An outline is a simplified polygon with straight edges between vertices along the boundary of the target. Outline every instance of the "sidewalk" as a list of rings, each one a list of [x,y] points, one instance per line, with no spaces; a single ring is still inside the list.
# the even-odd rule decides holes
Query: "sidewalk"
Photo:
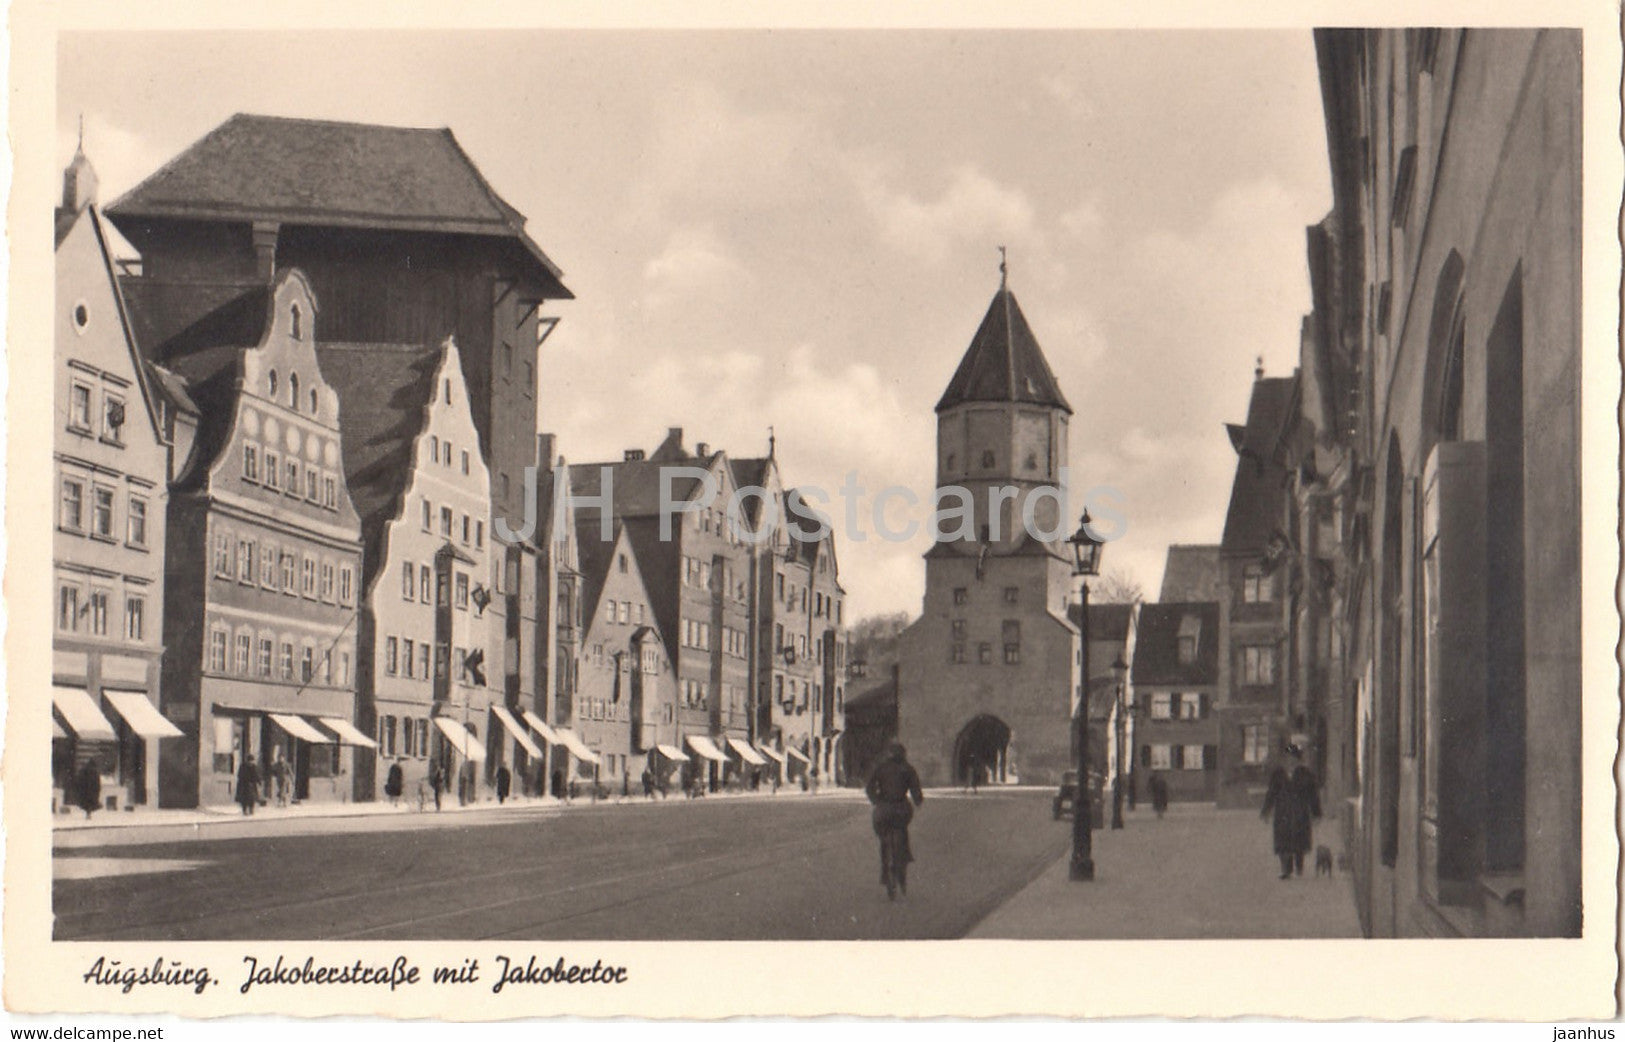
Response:
[[[1331,878],[1314,876],[1313,851],[1306,858],[1304,877],[1279,880],[1279,863],[1271,851],[1271,828],[1255,811],[1176,805],[1160,820],[1145,806],[1126,818],[1124,830],[1096,829],[1092,844],[1097,877],[1090,883],[1069,880],[1069,853],[976,926],[968,937],[988,939],[1360,938],[1349,874],[1335,871]],[[1337,848],[1332,826],[1324,820],[1317,824],[1316,841]],[[1072,827],[1069,820],[1056,823],[1057,829]]]
[[[402,799],[398,806],[387,802],[310,802],[279,807],[274,805],[257,807],[253,815],[244,815],[237,804],[212,805],[196,809],[165,809],[147,808],[119,811],[99,811],[87,820],[79,809],[52,817],[53,833],[85,832],[90,830],[267,823],[283,821],[356,817],[376,818],[400,817],[404,824],[437,816],[431,799],[421,814],[415,800]],[[650,804],[641,792],[627,798],[616,794],[596,801],[585,795],[568,802],[554,797],[512,797],[500,805],[493,796],[460,806],[454,797],[444,798],[440,815],[524,811],[564,813],[581,808]],[[825,787],[815,792],[803,792],[797,787],[782,787],[777,794],[769,790],[715,792],[693,801],[675,793],[666,799],[656,798],[652,803],[678,805],[717,800],[754,800],[844,797],[862,798],[862,790]]]

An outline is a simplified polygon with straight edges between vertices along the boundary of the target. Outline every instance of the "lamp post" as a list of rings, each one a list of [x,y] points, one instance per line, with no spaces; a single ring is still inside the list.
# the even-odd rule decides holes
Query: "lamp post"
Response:
[[[1123,792],[1125,737],[1125,685],[1129,667],[1120,652],[1111,667],[1116,685],[1115,724],[1115,753],[1112,796],[1113,804],[1111,829],[1123,829]]]
[[[1077,792],[1074,802],[1073,848],[1070,866],[1070,878],[1075,881],[1090,881],[1094,879],[1094,864],[1092,856],[1092,796],[1089,778],[1089,603],[1088,578],[1098,575],[1103,544],[1090,530],[1091,520],[1086,509],[1080,519],[1080,526],[1069,540],[1074,556],[1074,574],[1080,577],[1081,682],[1074,731],[1076,744]]]

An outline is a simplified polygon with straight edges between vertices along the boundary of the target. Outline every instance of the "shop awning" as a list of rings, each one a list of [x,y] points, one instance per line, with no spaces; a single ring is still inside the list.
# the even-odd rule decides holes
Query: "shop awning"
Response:
[[[504,706],[492,705],[491,710],[507,731],[520,745],[530,757],[541,758],[543,754],[541,750],[530,738],[524,729]]]
[[[378,743],[354,727],[349,721],[336,717],[319,717],[320,722],[334,732],[338,737],[340,744],[377,749]]]
[[[52,721],[53,739],[65,739],[69,737],[68,733],[62,727],[53,717]]]
[[[481,764],[485,758],[484,749],[477,743],[463,725],[446,717],[434,717],[435,724],[455,750],[468,761]]]
[[[751,745],[742,740],[730,737],[727,744],[744,762],[758,766],[763,766],[768,762]]]
[[[706,736],[690,735],[686,739],[689,748],[702,757],[720,763],[726,763],[727,757]]]
[[[290,735],[298,739],[315,744],[334,744],[333,740],[323,735],[301,717],[289,714],[268,713],[269,718]]]
[[[689,757],[678,748],[668,744],[657,744],[656,749],[662,756],[671,761],[676,762],[689,762]]]
[[[558,733],[532,711],[524,709],[522,716],[525,722],[545,741],[550,744],[559,744],[560,740]]]
[[[105,698],[132,729],[143,738],[163,738],[180,737],[184,733],[161,714],[144,693],[134,691],[104,690]]]
[[[598,764],[600,760],[597,754],[588,748],[585,744],[571,729],[565,728],[556,729],[559,742],[565,746],[579,761],[590,764]]]
[[[789,756],[795,757],[804,763],[810,765],[811,761],[809,757],[798,749],[793,747],[788,747],[786,750]]]
[[[86,689],[52,686],[52,703],[75,736],[84,741],[116,741],[116,733]]]
[[[762,755],[782,765],[785,761],[784,755],[772,747],[763,745],[759,745],[755,747]]]

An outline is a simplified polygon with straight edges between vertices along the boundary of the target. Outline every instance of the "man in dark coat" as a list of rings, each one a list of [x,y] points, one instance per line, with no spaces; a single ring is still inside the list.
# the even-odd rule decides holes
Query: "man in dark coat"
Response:
[[[442,809],[442,793],[446,786],[445,770],[442,763],[436,759],[431,766],[429,779],[437,812]]]
[[[1167,784],[1160,772],[1152,772],[1149,783],[1151,792],[1153,808],[1160,819],[1168,808],[1169,798]]]
[[[235,798],[241,807],[244,815],[252,815],[254,807],[259,801],[260,777],[255,758],[250,755],[245,758],[237,776]]]
[[[1293,873],[1302,876],[1304,856],[1312,845],[1312,820],[1321,816],[1317,781],[1312,771],[1302,764],[1302,748],[1294,743],[1286,746],[1287,762],[1276,767],[1271,776],[1267,795],[1260,816],[1268,818],[1273,810],[1273,846],[1281,864],[1281,879],[1288,879]]]
[[[404,774],[401,762],[398,760],[390,764],[386,777],[385,792],[392,804],[397,804],[403,792],[404,786]]]
[[[94,760],[87,760],[81,767],[76,780],[76,793],[79,806],[85,811],[86,819],[89,820],[94,810],[99,809],[101,802],[101,775],[99,767]]]
[[[511,790],[511,773],[504,763],[498,767],[496,774],[496,789],[499,805],[504,803]]]
[[[899,888],[906,894],[907,864],[913,860],[908,840],[908,827],[912,819],[914,807],[923,804],[923,795],[917,771],[907,762],[904,746],[893,741],[886,755],[871,773],[866,786],[866,794],[873,805],[872,820],[874,830],[880,841],[881,877],[889,899],[894,899]],[[895,864],[888,864],[888,845],[896,852]]]

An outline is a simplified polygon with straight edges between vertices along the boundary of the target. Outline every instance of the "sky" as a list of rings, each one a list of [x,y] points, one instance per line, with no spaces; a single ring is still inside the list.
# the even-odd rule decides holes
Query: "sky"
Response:
[[[64,34],[58,52],[57,163],[67,165],[83,118],[86,149],[107,204],[235,112],[448,128],[562,271],[576,299],[543,307],[562,321],[541,349],[539,420],[571,463],[619,459],[626,448],[654,449],[669,426],[737,456],[765,455],[771,425],[785,482],[836,491],[856,472],[866,519],[876,491],[899,485],[928,500],[934,478],[935,406],[999,284],[999,246],[1008,247],[1009,283],[1073,407],[1070,451],[1073,489],[1108,488],[1125,523],[1105,551],[1105,570],[1127,573],[1155,600],[1168,544],[1219,541],[1235,459],[1221,424],[1243,420],[1257,356],[1271,376],[1291,373],[1309,297],[1304,233],[1331,205],[1313,42],[1308,31],[846,30],[540,31]],[[928,535],[891,543],[864,520],[865,540],[836,529],[848,618],[920,608]]]

